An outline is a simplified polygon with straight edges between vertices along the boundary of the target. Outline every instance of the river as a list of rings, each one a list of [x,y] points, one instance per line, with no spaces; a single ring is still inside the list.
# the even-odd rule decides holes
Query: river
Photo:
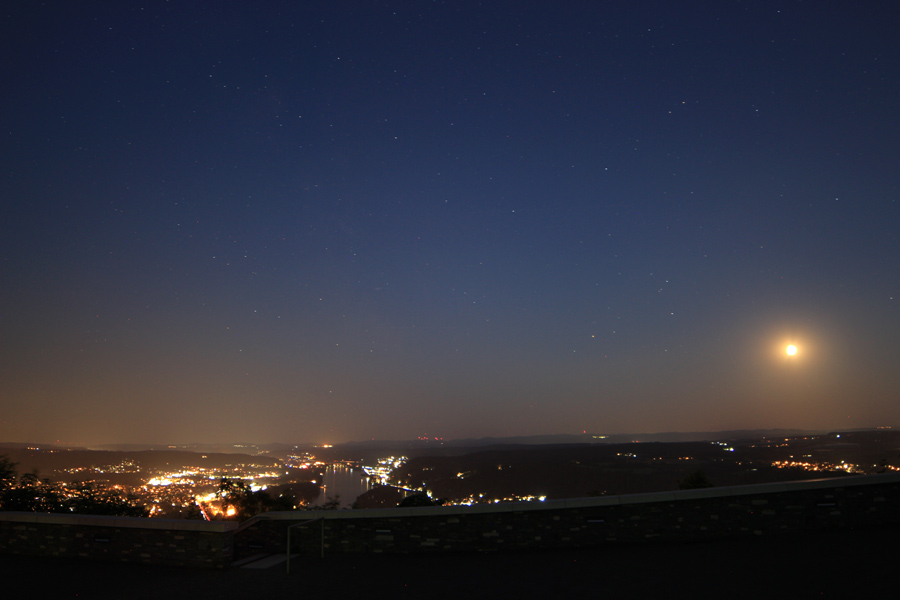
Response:
[[[341,508],[350,508],[358,496],[368,491],[371,487],[366,474],[362,469],[349,467],[341,465],[327,467],[321,494],[310,505],[322,505],[330,499],[339,497]]]

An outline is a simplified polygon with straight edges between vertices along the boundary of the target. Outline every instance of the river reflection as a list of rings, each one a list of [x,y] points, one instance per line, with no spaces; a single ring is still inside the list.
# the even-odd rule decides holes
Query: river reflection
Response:
[[[341,508],[350,508],[358,496],[371,489],[367,474],[361,469],[348,467],[343,465],[328,466],[325,472],[324,483],[321,494],[310,504],[315,505],[321,505],[333,498],[339,497]]]

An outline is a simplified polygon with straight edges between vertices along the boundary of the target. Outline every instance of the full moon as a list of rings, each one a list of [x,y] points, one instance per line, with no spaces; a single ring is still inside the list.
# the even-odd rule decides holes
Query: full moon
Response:
[[[791,356],[795,355],[797,352],[797,347],[794,345],[788,345],[786,349],[786,353]]]

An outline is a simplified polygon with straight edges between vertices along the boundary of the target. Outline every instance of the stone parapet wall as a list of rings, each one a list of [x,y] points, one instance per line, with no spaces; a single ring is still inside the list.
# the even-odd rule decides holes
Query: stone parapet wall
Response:
[[[209,522],[131,517],[119,517],[11,512],[0,512],[0,553],[43,556],[77,557],[135,563],[160,564],[212,568],[223,568],[231,565],[233,545],[231,537],[238,524],[229,522]]]

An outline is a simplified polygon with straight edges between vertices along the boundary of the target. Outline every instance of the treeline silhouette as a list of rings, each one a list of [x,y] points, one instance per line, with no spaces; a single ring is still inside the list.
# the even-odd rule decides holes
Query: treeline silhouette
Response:
[[[19,477],[16,468],[17,464],[10,461],[7,456],[0,456],[0,511],[11,511],[119,516],[146,516],[150,513],[147,508],[138,503],[136,498],[125,494],[116,489],[100,490],[94,487],[91,483],[77,482],[66,484],[51,483],[49,479],[41,479],[36,472],[27,473]]]

